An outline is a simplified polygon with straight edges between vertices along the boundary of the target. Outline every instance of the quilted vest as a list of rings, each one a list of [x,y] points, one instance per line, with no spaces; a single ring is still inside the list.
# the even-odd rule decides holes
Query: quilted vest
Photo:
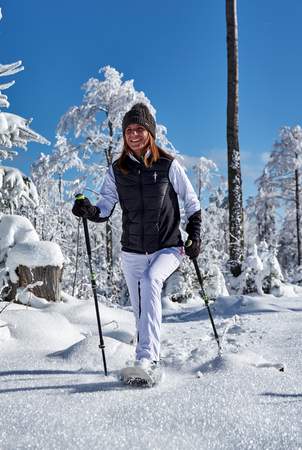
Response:
[[[180,214],[178,200],[177,196],[169,179],[169,169],[173,160],[162,157],[149,168],[144,166],[143,162],[137,162],[128,157],[127,162],[128,174],[123,174],[118,167],[117,162],[113,163],[113,168],[117,190],[122,211],[122,220],[123,228],[121,241],[122,245],[122,250],[137,253],[152,253],[163,248],[183,245],[179,228],[180,218]]]

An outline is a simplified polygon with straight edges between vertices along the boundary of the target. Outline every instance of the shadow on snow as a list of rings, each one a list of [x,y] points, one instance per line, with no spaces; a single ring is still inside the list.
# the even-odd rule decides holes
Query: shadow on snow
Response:
[[[102,381],[95,383],[81,383],[75,384],[71,383],[67,384],[61,384],[39,386],[17,387],[0,389],[0,394],[12,393],[14,392],[47,391],[60,390],[65,389],[69,390],[71,394],[78,393],[89,393],[101,391],[120,390],[125,390],[130,388],[117,379],[105,381],[105,374],[99,371],[82,371],[60,370],[13,370],[11,371],[4,371],[0,372],[0,378],[2,377],[26,375],[31,376],[60,375],[99,375]],[[18,381],[14,378],[10,380],[5,381]],[[114,372],[110,375],[117,376]],[[27,379],[27,381],[32,381],[32,379]]]

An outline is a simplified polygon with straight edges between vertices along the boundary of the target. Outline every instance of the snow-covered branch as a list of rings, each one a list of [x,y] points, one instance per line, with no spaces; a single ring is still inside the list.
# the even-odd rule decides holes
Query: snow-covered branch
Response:
[[[33,207],[37,206],[39,202],[37,191],[35,186],[31,179],[24,174],[18,169],[12,167],[0,166],[0,203],[9,205],[11,210],[15,207],[18,207],[20,202],[23,203],[27,203]]]

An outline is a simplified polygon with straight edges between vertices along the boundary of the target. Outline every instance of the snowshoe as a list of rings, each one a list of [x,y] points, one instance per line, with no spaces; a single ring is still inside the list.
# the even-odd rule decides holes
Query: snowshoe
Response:
[[[139,360],[135,365],[126,367],[120,371],[120,379],[126,384],[131,386],[142,387],[152,387],[160,382],[162,375],[159,363],[155,362],[141,363]]]

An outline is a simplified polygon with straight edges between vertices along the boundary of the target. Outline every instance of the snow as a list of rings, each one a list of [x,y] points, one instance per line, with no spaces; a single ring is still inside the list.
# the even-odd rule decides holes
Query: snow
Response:
[[[0,199],[2,203],[8,202],[12,205],[18,206],[20,202],[24,200],[34,207],[38,206],[39,200],[37,190],[31,179],[19,170],[12,167],[0,166]]]
[[[9,272],[9,278],[14,283],[18,282],[18,277],[15,271],[20,264],[30,268],[51,266],[62,267],[64,262],[64,258],[59,245],[53,242],[43,241],[39,241],[39,237],[30,221],[25,217],[17,215],[6,215],[2,214],[0,217],[0,263],[4,263]]]
[[[294,297],[277,298],[272,295],[219,297],[211,306],[218,332],[223,344],[222,357],[217,357],[217,347],[207,313],[198,297],[187,303],[174,305],[173,309],[164,309],[162,333],[162,364],[165,370],[165,378],[159,386],[151,389],[135,389],[123,386],[118,379],[118,372],[134,354],[133,336],[134,322],[130,308],[99,305],[104,334],[109,375],[104,377],[93,299],[79,300],[63,294],[64,302],[45,305],[39,309],[28,306],[11,304],[1,314],[0,331],[1,382],[0,393],[1,428],[0,433],[0,450],[34,448],[52,449],[56,448],[75,449],[99,448],[110,449],[179,449],[297,449],[302,448],[301,381],[301,295],[297,292]],[[9,331],[2,340],[4,328]],[[285,372],[280,371],[284,364]]]
[[[33,241],[39,241],[38,235],[30,221],[25,217],[17,215],[10,215],[0,214],[0,264],[7,255],[8,249],[20,243],[25,243]]]
[[[15,114],[10,113],[0,112],[0,144],[6,147],[10,148],[13,146],[20,147],[27,150],[27,145],[29,141],[37,142],[43,144],[50,145],[50,142],[42,136],[37,133],[28,126],[32,119],[26,119]]]
[[[7,341],[11,336],[7,323],[1,320],[0,321],[0,345],[5,341]]]
[[[46,241],[31,241],[33,242],[21,243],[16,245],[8,251],[8,254],[6,262],[6,266],[9,270],[9,274],[10,280],[14,283],[18,282],[18,277],[15,271],[18,266],[21,265],[31,268],[38,267],[45,267],[49,265],[56,267],[62,267],[64,262],[64,258],[58,244]]]
[[[16,297],[20,303],[25,305],[32,306],[36,308],[43,308],[47,306],[49,302],[46,299],[35,296],[29,289],[39,285],[39,286],[43,285],[43,281],[38,281],[29,285],[24,288],[18,288],[17,291]]]

